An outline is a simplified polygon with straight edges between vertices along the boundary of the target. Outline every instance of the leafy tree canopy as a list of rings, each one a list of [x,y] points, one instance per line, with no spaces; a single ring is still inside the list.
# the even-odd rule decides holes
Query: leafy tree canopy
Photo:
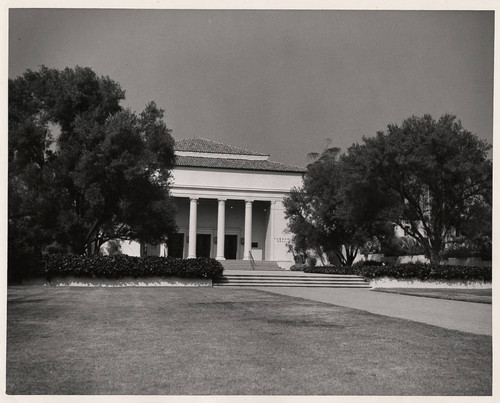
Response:
[[[358,252],[360,246],[364,244],[374,233],[384,233],[385,227],[378,223],[367,220],[365,212],[370,210],[369,199],[363,195],[365,188],[362,180],[358,181],[355,188],[352,182],[355,174],[348,165],[348,161],[340,157],[340,149],[334,147],[324,150],[316,161],[308,165],[307,170],[303,177],[303,185],[299,188],[295,188],[284,198],[285,214],[289,221],[288,228],[293,234],[293,240],[296,253],[300,254],[312,248],[321,259],[325,253],[331,262],[338,262],[343,265],[351,265]]]
[[[169,195],[170,170],[174,163],[173,138],[163,119],[163,111],[152,102],[138,115],[119,106],[125,95],[119,84],[106,77],[100,77],[90,68],[77,67],[60,70],[43,67],[38,71],[28,71],[21,76],[9,81],[9,248],[31,247],[40,250],[55,242],[65,250],[80,254],[95,254],[104,242],[111,239],[134,240],[149,242],[162,242],[175,230],[174,205]]]
[[[345,159],[356,175],[371,186],[370,197],[384,198],[384,205],[371,211],[372,219],[376,218],[391,222],[403,229],[406,234],[414,238],[424,249],[432,262],[438,262],[444,249],[449,242],[456,242],[455,231],[467,237],[478,237],[480,232],[490,231],[491,226],[492,162],[487,156],[491,146],[463,128],[455,116],[446,114],[436,121],[429,114],[422,117],[411,116],[400,125],[390,124],[385,132],[378,132],[375,137],[363,139],[363,144],[350,146]]]
[[[314,248],[320,253],[334,254],[340,263],[349,265],[355,257],[359,247],[374,235],[391,243],[394,225],[402,228],[406,236],[411,237],[433,262],[439,262],[448,244],[469,241],[475,242],[482,247],[491,241],[492,164],[488,156],[491,146],[463,128],[455,116],[446,114],[436,121],[429,115],[408,117],[400,126],[393,124],[373,137],[365,137],[362,144],[353,144],[343,156],[338,148],[328,148],[321,154],[314,155],[316,161],[308,165],[301,188],[294,188],[285,200],[285,209],[296,252]]]

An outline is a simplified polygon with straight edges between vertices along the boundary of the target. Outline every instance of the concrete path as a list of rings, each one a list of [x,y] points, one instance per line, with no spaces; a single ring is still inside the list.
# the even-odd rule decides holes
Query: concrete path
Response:
[[[451,329],[483,335],[492,335],[492,305],[486,304],[421,297],[386,293],[373,291],[369,289],[321,288],[265,287],[259,287],[260,290],[332,304],[366,311],[377,314],[420,322]]]

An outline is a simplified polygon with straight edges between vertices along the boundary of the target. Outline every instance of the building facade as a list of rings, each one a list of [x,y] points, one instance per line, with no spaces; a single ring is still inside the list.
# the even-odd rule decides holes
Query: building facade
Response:
[[[248,259],[274,261],[283,266],[287,266],[293,263],[293,257],[288,250],[287,244],[291,237],[286,231],[287,222],[284,215],[283,198],[293,186],[300,186],[304,169],[271,161],[268,155],[201,138],[180,140],[175,144],[176,164],[172,172],[173,179],[171,193],[175,200],[177,211],[176,221],[179,231],[164,245],[145,245],[141,248],[136,245],[130,244],[123,248],[125,253],[133,254],[170,256],[186,258],[203,257],[211,257],[219,260],[232,259]]]

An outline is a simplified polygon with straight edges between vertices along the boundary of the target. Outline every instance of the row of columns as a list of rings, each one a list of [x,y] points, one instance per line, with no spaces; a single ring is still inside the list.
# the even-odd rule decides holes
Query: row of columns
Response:
[[[190,197],[189,224],[189,235],[188,258],[196,258],[196,245],[197,223],[197,213],[198,197]],[[217,247],[216,260],[224,260],[225,226],[225,205],[226,199],[218,198],[218,205],[217,232]],[[253,200],[245,200],[245,219],[244,242],[244,250],[243,259],[246,260],[250,259],[250,253],[252,242],[252,216]],[[271,204],[274,205],[273,201]]]

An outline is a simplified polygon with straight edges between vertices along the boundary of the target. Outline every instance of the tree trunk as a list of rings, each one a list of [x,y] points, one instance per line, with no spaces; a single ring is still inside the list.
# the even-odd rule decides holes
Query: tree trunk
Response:
[[[433,239],[429,239],[430,247],[430,251],[429,256],[431,265],[432,264],[440,264],[441,260],[441,256],[442,242],[441,238],[438,236]]]
[[[347,246],[345,247],[346,253],[346,263],[345,265],[351,267],[358,253],[358,249],[360,249],[356,246]]]
[[[358,246],[353,246],[343,245],[339,247],[334,251],[335,256],[342,267],[343,266],[351,266],[358,253]]]
[[[441,260],[440,251],[431,248],[429,251],[429,255],[430,263],[433,264],[440,264]]]

